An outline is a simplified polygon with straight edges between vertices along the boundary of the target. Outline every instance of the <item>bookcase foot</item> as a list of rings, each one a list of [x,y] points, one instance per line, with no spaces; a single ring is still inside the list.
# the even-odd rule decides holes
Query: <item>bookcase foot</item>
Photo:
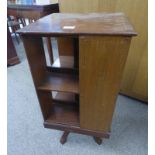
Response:
[[[102,139],[98,137],[93,137],[95,141],[98,145],[101,145],[102,143]]]
[[[67,141],[67,138],[69,134],[69,132],[65,131],[64,132],[60,140],[60,143],[63,144]]]

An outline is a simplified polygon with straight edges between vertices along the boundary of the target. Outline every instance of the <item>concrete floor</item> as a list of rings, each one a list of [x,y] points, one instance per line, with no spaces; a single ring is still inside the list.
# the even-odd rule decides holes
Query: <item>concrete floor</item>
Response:
[[[148,130],[147,126],[148,122],[148,109],[147,105],[140,102],[141,101],[134,100],[124,96],[119,95],[117,101],[116,107],[113,119],[111,136],[110,139],[104,139],[102,145],[97,145],[94,141],[92,137],[83,135],[75,134],[71,133],[66,144],[61,145],[59,141],[62,134],[62,132],[60,131],[45,129],[43,126],[43,121],[31,76],[26,57],[24,51],[22,43],[18,45],[15,40],[16,47],[21,63],[17,65],[8,68],[8,155],[102,155],[147,155],[148,146],[147,145],[147,134]]]

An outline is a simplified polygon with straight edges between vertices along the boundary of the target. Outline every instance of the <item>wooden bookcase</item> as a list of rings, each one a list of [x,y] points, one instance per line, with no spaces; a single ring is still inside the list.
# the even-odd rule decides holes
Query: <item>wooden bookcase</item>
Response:
[[[131,25],[123,13],[101,13],[79,14],[65,14],[57,13],[42,18],[18,31],[18,32],[22,37],[35,87],[44,120],[44,127],[47,128],[62,130],[64,133],[61,139],[61,143],[65,142],[69,133],[72,132],[94,136],[95,141],[99,144],[102,142],[101,138],[108,138],[110,134],[110,128],[115,107],[115,103],[119,89],[124,66],[128,54],[129,46],[130,48],[131,37],[136,35],[136,33]],[[47,65],[45,55],[43,44],[42,37],[69,38],[72,40],[73,46],[72,56],[61,56],[50,66]],[[56,92],[57,92],[54,97],[51,92]]]

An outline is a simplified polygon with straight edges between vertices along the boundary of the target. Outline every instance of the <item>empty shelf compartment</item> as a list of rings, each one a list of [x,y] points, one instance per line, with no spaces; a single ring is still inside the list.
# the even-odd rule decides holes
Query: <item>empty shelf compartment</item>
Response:
[[[66,105],[57,103],[53,103],[52,106],[51,112],[48,118],[47,119],[44,124],[51,126],[57,126],[57,124],[67,125],[74,126],[78,126],[79,128],[79,107],[74,105],[75,104],[68,104]]]
[[[74,60],[73,56],[59,56],[54,62],[52,66],[52,67],[61,68],[73,68],[74,66]]]
[[[52,91],[52,97],[54,102],[59,102],[63,103],[61,102],[68,103],[77,103],[76,99],[76,95],[73,93],[68,93],[64,92],[66,93],[62,92],[53,92],[55,93],[54,95]]]

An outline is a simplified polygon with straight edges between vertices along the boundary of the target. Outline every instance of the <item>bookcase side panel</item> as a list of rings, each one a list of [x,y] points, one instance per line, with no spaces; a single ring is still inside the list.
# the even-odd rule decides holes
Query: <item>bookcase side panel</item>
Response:
[[[109,131],[111,124],[113,113],[115,108],[115,104],[118,92],[119,92],[121,79],[129,48],[131,39],[131,37],[124,36],[81,36],[79,40],[79,72],[80,94],[80,127],[92,130],[107,132]]]
[[[42,39],[41,37],[25,36],[22,37],[26,53],[30,69],[32,77],[36,91],[37,95],[40,105],[44,120],[47,118],[50,112],[51,108],[51,101],[52,103],[51,97],[51,93],[49,92],[45,92],[37,90],[37,88],[41,83],[43,79],[46,75],[46,63],[44,51]]]

